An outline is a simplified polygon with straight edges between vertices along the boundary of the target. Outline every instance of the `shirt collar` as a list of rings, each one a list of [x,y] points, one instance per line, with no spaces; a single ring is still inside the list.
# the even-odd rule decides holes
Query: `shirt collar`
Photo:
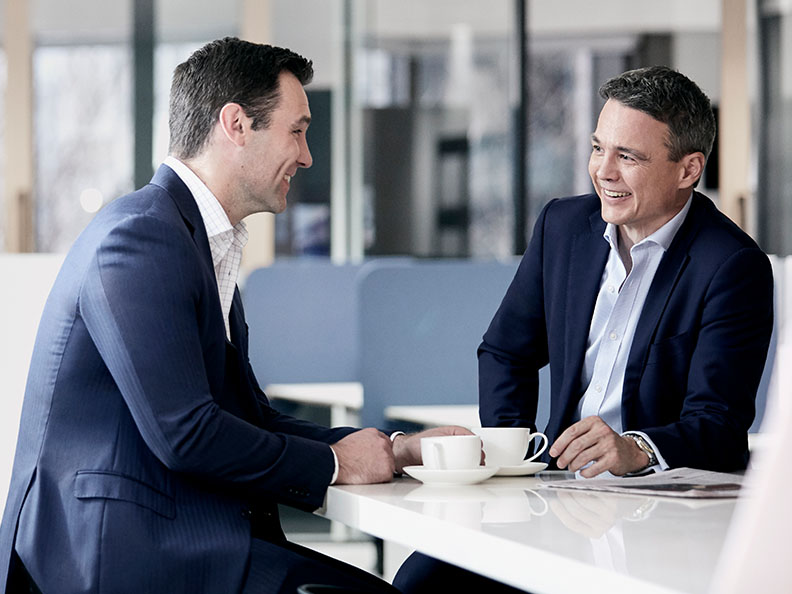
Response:
[[[229,246],[233,239],[244,247],[248,237],[245,221],[240,221],[236,226],[232,226],[225,211],[219,201],[204,183],[188,166],[178,159],[170,155],[165,158],[163,163],[172,169],[185,184],[192,194],[198,207],[206,229],[207,235],[210,240],[224,235]]]
[[[634,245],[634,247],[650,242],[654,243],[659,246],[665,251],[667,251],[676,234],[683,223],[691,207],[693,194],[691,195],[681,210],[670,220],[660,228],[653,233]],[[612,249],[617,249],[617,237],[618,237],[616,225],[608,222],[603,236],[610,245]]]

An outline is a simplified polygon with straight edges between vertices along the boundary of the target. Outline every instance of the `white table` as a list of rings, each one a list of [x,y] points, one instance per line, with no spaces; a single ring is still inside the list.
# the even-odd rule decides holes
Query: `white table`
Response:
[[[363,405],[364,397],[363,385],[358,382],[327,382],[325,383],[301,383],[269,384],[263,389],[270,399],[281,399],[304,404],[328,407],[330,411],[330,426],[359,426],[359,412]]]
[[[588,492],[563,492],[542,486],[560,473],[542,473],[539,477],[496,477],[478,485],[462,486],[424,485],[410,478],[399,478],[389,484],[329,487],[325,507],[317,513],[383,539],[395,542],[537,594],[583,592],[659,594],[699,594],[707,591],[736,500],[697,501]]]

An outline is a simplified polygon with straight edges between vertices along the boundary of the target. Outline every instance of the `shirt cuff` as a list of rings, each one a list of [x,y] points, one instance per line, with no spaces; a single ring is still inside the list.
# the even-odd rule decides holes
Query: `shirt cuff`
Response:
[[[333,448],[330,448],[333,455],[334,461],[334,470],[330,483],[330,485],[334,485],[338,477],[339,471],[339,464],[337,456]]]

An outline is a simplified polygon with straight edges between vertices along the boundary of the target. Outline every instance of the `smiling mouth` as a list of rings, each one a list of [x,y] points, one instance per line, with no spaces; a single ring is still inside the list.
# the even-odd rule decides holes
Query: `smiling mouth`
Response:
[[[603,188],[602,190],[605,195],[611,198],[622,198],[630,195],[632,193],[630,192],[619,192],[607,190]]]
[[[290,183],[292,176],[287,174],[283,176],[285,177],[284,178],[287,183]]]

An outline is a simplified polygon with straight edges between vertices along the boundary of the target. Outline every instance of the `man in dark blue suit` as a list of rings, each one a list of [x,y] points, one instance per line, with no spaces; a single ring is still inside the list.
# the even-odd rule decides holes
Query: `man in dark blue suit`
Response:
[[[709,199],[694,191],[714,142],[715,121],[708,98],[694,83],[681,74],[662,66],[629,71],[606,82],[599,91],[606,101],[591,139],[589,171],[596,193],[551,201],[540,214],[524,258],[479,348],[480,416],[483,426],[536,426],[539,369],[550,364],[550,417],[545,431],[551,444],[544,460],[590,478],[606,471],[618,475],[685,466],[722,471],[744,470],[748,460],[747,433],[755,414],[755,399],[772,332],[773,280],[768,258],[744,232],[719,212]],[[441,583],[465,582],[467,576],[452,567],[417,555],[407,561],[393,582],[406,592],[428,592]]]
[[[548,453],[559,467],[581,472],[586,478],[608,471],[615,475],[685,466],[722,471],[744,470],[748,460],[747,433],[755,414],[755,398],[772,333],[773,281],[768,258],[747,235],[716,209],[709,199],[693,190],[701,175],[714,140],[715,123],[708,99],[692,81],[671,69],[655,67],[629,72],[606,82],[599,91],[606,101],[593,134],[589,172],[597,194],[553,201],[543,209],[521,265],[479,348],[481,421],[486,425],[534,425],[537,405],[537,369],[550,363],[550,417],[545,430],[552,445]]]
[[[136,592],[193,594],[295,592],[299,583],[318,582],[392,592],[391,586],[367,574],[289,543],[279,527],[278,502],[311,511],[321,505],[329,484],[385,482],[405,465],[420,462],[417,436],[389,437],[374,429],[326,428],[285,416],[271,408],[249,365],[247,329],[236,281],[246,231],[242,219],[253,212],[283,212],[291,177],[312,162],[305,137],[311,115],[303,87],[313,76],[310,62],[288,50],[226,38],[199,49],[174,72],[170,106],[171,154],[149,185],[106,206],[79,237],[66,258],[43,312],[30,369],[11,483],[0,533],[0,590],[11,592],[41,591],[48,594]],[[445,427],[440,433],[465,431]]]

